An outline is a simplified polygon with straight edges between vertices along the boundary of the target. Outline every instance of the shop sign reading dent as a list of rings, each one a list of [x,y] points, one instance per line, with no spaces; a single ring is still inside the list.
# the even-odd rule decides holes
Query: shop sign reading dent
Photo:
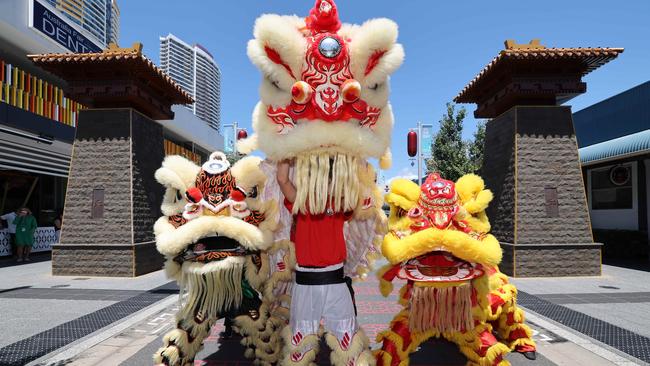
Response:
[[[29,26],[58,43],[67,49],[75,53],[101,52],[102,48],[97,45],[66,21],[56,15],[44,5],[37,0],[31,0],[30,5],[30,11]]]

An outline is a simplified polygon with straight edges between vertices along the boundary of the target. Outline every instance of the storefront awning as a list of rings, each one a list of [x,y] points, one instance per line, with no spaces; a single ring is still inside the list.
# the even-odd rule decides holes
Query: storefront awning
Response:
[[[49,140],[35,135],[30,137],[29,133],[5,127],[0,127],[0,170],[14,170],[61,177],[67,177],[70,169],[70,160],[72,145],[67,143],[56,140]]]
[[[650,153],[650,129],[643,131],[584,147],[579,149],[579,154],[582,165],[591,165],[611,160],[649,153]]]

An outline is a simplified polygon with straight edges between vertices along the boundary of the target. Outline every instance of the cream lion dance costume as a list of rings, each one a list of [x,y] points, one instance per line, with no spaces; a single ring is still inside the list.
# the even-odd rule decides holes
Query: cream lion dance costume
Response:
[[[156,178],[166,189],[162,206],[163,215],[154,226],[157,248],[166,258],[165,268],[169,277],[175,279],[181,288],[181,305],[176,317],[176,327],[163,337],[163,346],[154,355],[154,363],[169,366],[193,365],[195,356],[200,349],[212,326],[218,319],[226,317],[233,319],[247,349],[246,356],[256,359],[256,364],[269,365],[278,360],[280,344],[277,334],[284,324],[275,322],[269,315],[268,306],[259,292],[268,276],[268,265],[262,262],[260,252],[268,248],[276,225],[270,218],[276,215],[277,205],[273,200],[260,201],[266,178],[260,167],[261,159],[253,157],[244,158],[231,167],[223,152],[214,152],[202,168],[181,156],[167,156],[155,174]]]
[[[322,331],[331,350],[331,362],[338,366],[374,364],[374,358],[370,355],[367,338],[357,323],[351,292],[346,285],[346,278],[358,279],[365,275],[385,232],[385,217],[381,210],[381,194],[375,185],[375,174],[367,158],[378,158],[382,169],[390,167],[390,146],[393,118],[388,99],[389,89],[388,78],[402,63],[404,55],[401,45],[397,44],[397,25],[388,19],[373,19],[360,26],[341,24],[334,0],[317,0],[308,17],[264,15],[257,19],[252,40],[248,44],[248,57],[262,71],[261,99],[253,113],[253,136],[239,143],[239,152],[246,153],[259,148],[268,158],[261,166],[268,177],[262,199],[276,201],[280,208],[274,220],[277,224],[271,248],[263,254],[263,262],[269,264],[269,278],[262,291],[270,304],[271,318],[286,321],[288,325],[283,332],[284,350],[281,365],[313,365]],[[318,217],[336,221],[343,213],[351,215],[341,228],[345,238],[336,242],[343,246],[344,260],[331,262],[328,248],[335,248],[326,239],[312,245],[321,247],[322,265],[312,265],[301,253],[310,247],[293,241],[292,228]],[[295,161],[288,175],[296,191],[295,200],[288,206],[275,178],[278,162],[287,159]],[[319,329],[321,318],[325,326]]]
[[[381,293],[386,297],[392,290],[391,281],[396,277],[408,281],[400,291],[399,302],[405,307],[390,324],[390,328],[377,336],[383,347],[376,352],[378,366],[405,366],[409,364],[409,354],[416,351],[420,344],[430,338],[444,338],[457,344],[468,360],[468,365],[510,365],[503,357],[512,350],[523,353],[529,359],[535,359],[535,344],[531,338],[531,331],[524,323],[524,313],[516,304],[517,290],[498,269],[502,254],[498,241],[489,233],[490,225],[485,210],[492,199],[491,191],[484,189],[483,179],[475,175],[465,175],[455,183],[441,178],[438,174],[431,174],[421,186],[407,180],[395,180],[385,198],[390,206],[389,231],[382,244],[382,253],[390,263],[379,272]]]

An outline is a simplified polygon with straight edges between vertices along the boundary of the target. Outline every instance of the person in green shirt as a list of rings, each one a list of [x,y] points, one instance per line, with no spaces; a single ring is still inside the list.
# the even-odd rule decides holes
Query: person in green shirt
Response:
[[[17,259],[18,262],[26,261],[30,261],[29,257],[34,241],[34,233],[37,227],[37,223],[29,208],[24,207],[20,209],[18,215],[14,221],[16,228],[16,234],[15,234],[18,258]]]

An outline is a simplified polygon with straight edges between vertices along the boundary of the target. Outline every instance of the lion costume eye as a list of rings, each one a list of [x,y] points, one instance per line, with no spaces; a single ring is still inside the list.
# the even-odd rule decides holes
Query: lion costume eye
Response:
[[[384,84],[385,83],[376,83],[371,86],[367,88],[374,91],[376,91],[382,88]]]

